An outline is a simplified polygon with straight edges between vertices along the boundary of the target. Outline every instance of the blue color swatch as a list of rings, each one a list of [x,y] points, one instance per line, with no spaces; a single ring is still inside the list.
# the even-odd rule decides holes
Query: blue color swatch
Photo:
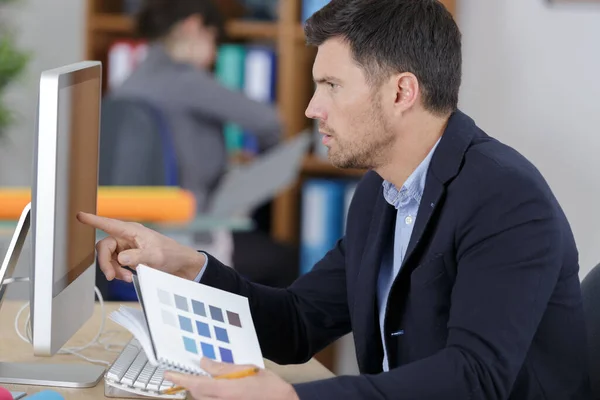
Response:
[[[191,333],[193,333],[192,323],[190,319],[182,316],[179,316],[179,318],[180,328],[185,331]]]
[[[222,362],[230,363],[234,363],[233,359],[233,355],[231,351],[231,350],[223,348],[220,347],[219,349]]]
[[[196,325],[197,329],[199,335],[204,337],[211,338],[209,325],[208,325],[205,323],[198,321],[196,321]]]
[[[192,300],[192,306],[194,314],[204,317],[206,317],[206,313],[204,303],[194,300]]]
[[[196,344],[194,340],[187,337],[183,337],[184,346],[186,350],[187,351],[191,353],[198,354],[198,352]]]
[[[203,356],[207,357],[211,359],[216,360],[216,356],[215,353],[214,348],[212,345],[202,342],[200,343]]]
[[[229,343],[229,340],[227,332],[225,329],[218,327],[215,326],[214,328],[215,330],[216,338],[220,341],[227,343]]]
[[[221,309],[213,306],[210,306],[210,312],[212,319],[217,321],[224,322],[223,314],[222,313]]]

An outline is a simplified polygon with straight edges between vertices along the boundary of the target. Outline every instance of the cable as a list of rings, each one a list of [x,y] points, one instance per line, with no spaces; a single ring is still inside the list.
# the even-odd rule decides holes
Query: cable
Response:
[[[119,353],[126,344],[126,342],[122,343],[112,344],[103,342],[102,337],[103,334],[113,334],[119,331],[112,331],[104,332],[106,316],[103,297],[99,290],[96,286],[94,289],[100,304],[102,317],[100,327],[96,335],[91,341],[84,345],[79,347],[65,348],[59,350],[58,354],[66,354],[73,355],[95,364],[102,364],[108,366],[112,363],[103,360],[93,359],[78,353],[84,350],[96,345],[103,347],[106,351]],[[30,313],[28,313],[25,324],[25,335],[21,331],[18,322],[23,312],[30,305],[27,301],[19,310],[14,321],[14,328],[20,339],[32,345],[33,340],[32,338]],[[29,282],[29,278],[25,277],[19,277],[4,280],[4,285],[19,282]],[[120,349],[114,349],[112,346],[120,347]]]

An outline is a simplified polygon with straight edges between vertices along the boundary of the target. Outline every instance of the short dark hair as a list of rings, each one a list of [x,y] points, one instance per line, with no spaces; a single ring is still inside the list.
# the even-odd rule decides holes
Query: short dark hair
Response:
[[[304,26],[308,45],[319,46],[329,39],[338,37],[346,41],[350,46],[354,60],[363,68],[370,83],[376,86],[393,73],[410,72],[416,76],[422,89],[424,107],[433,113],[440,114],[451,112],[457,109],[462,70],[461,33],[450,12],[438,0],[333,0],[312,16]]]
[[[171,30],[175,24],[193,15],[200,15],[203,19],[204,26],[216,28],[218,36],[218,41],[222,40],[225,34],[224,29],[224,19],[219,9],[212,0],[144,0],[142,7],[137,15],[136,22],[137,33],[144,38],[151,40],[159,39],[167,35]]]

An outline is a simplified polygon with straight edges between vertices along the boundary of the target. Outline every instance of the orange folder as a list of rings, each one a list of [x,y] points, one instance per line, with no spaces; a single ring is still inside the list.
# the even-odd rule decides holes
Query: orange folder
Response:
[[[184,224],[193,220],[196,214],[196,203],[193,194],[189,191],[174,187],[107,187],[101,186],[98,191],[97,215],[123,220],[154,223]],[[0,188],[0,220],[18,220],[25,205],[31,201],[31,188],[9,188]]]

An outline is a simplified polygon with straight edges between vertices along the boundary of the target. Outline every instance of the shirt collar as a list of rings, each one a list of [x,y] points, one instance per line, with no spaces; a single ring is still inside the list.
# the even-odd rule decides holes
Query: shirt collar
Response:
[[[397,209],[406,206],[413,198],[419,205],[422,198],[429,166],[432,156],[440,141],[440,138],[438,140],[425,158],[407,179],[401,189],[399,190],[390,182],[384,180],[382,184],[383,188],[383,194],[386,201]]]

